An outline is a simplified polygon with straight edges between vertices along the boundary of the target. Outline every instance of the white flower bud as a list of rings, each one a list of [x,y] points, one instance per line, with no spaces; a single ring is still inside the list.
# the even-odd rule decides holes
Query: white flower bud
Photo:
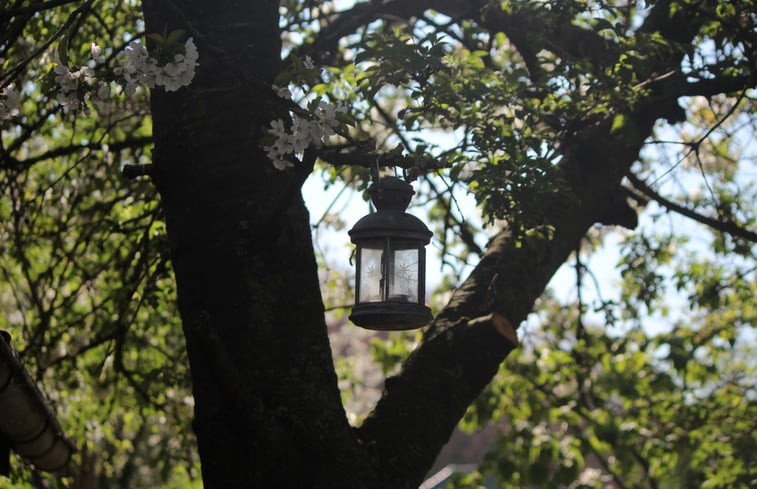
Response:
[[[101,64],[105,62],[105,58],[103,57],[101,53],[101,49],[98,45],[93,42],[92,41],[90,48],[90,53],[91,57],[96,63]]]
[[[4,89],[0,90],[0,121],[5,120],[19,113],[20,103],[20,95],[15,89],[9,86]]]

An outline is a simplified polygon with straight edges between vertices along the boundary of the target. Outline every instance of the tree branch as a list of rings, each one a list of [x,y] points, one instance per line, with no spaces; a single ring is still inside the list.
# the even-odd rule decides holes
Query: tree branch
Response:
[[[521,323],[555,271],[571,252],[590,223],[575,217],[581,213],[574,207],[576,214],[573,218],[564,215],[565,227],[558,231],[559,236],[549,242],[514,243],[507,231],[500,232],[491,242],[487,251],[470,276],[454,294],[448,305],[438,316],[425,333],[422,343],[409,358],[398,375],[387,379],[384,394],[372,413],[357,431],[365,443],[375,447],[383,486],[396,488],[417,487],[439,451],[466,410],[497,371],[501,363],[517,344],[513,326]]]
[[[625,114],[627,123],[620,128],[613,128],[611,118],[583,128],[561,147],[564,156],[557,170],[568,188],[553,200],[544,202],[544,223],[554,230],[552,236],[534,237],[514,242],[506,231],[500,232],[490,243],[486,253],[468,278],[455,292],[449,303],[428,328],[421,343],[405,363],[401,372],[386,381],[384,394],[372,413],[358,430],[360,438],[375,450],[383,485],[397,488],[416,487],[468,406],[491,379],[514,346],[509,340],[495,334],[493,328],[471,327],[470,319],[497,313],[515,326],[523,321],[555,272],[576,248],[587,231],[597,221],[607,221],[606,207],[619,199],[621,180],[638,156],[657,119],[663,116],[667,108],[647,99]],[[696,14],[688,11],[664,18],[667,23],[653,23],[657,30],[669,34],[679,42],[685,40],[679,30],[686,31],[690,41],[696,33]],[[654,58],[645,68],[650,72],[665,73],[679,66],[683,51],[676,50],[668,55]],[[647,97],[657,97],[667,86],[666,80]],[[674,26],[679,24],[694,26],[693,30]]]
[[[400,145],[385,153],[376,153],[372,144],[359,145],[352,151],[347,152],[325,146],[317,151],[318,158],[334,166],[358,166],[367,168],[384,167],[399,167],[409,171],[409,175],[411,179],[426,173],[448,167],[447,165],[432,158],[409,156],[404,155],[404,147]]]
[[[483,255],[483,250],[475,241],[471,225],[465,219],[458,205],[453,192],[453,188],[447,183],[447,191],[449,194],[449,201],[447,206],[446,204],[445,219],[446,223],[452,222],[457,228],[457,234],[463,244],[467,247],[468,251],[474,253],[479,256]],[[438,190],[436,186],[430,179],[427,183],[437,199],[442,199],[444,192]],[[452,211],[451,207],[453,202],[460,215],[459,219]],[[442,239],[444,243],[443,256],[446,252],[446,239]]]
[[[406,363],[401,375],[386,380],[385,394],[374,412],[359,429],[359,436],[375,448],[382,478],[380,487],[404,488],[417,487],[439,451],[469,404],[497,371],[502,360],[518,343],[513,326],[500,314],[494,313],[471,320],[464,318],[448,329],[446,335],[439,335],[425,343],[424,348],[417,350]],[[453,400],[454,407],[445,403],[440,406],[438,402],[449,398]]]
[[[9,168],[14,169],[26,169],[38,162],[46,160],[70,155],[83,150],[95,150],[102,149],[103,143],[99,141],[95,141],[83,144],[76,144],[52,149],[38,155],[21,160],[8,157]],[[145,146],[152,143],[152,136],[143,136],[114,142],[108,144],[108,149],[114,151],[118,151],[129,148]]]
[[[721,77],[710,79],[703,79],[695,82],[687,83],[681,87],[681,95],[710,97],[720,94],[732,94],[743,93],[746,89],[757,87],[757,74],[752,74],[749,76]]]
[[[424,11],[432,9],[451,17],[458,17],[466,13],[474,13],[480,11],[487,2],[483,0],[391,0],[382,2],[359,2],[349,9],[338,13],[332,20],[325,19],[326,26],[321,29],[317,37],[312,44],[305,46],[297,54],[301,56],[308,54],[321,61],[335,54],[340,40],[376,20],[383,18],[408,19],[420,16]]]
[[[572,23],[572,16],[561,15],[555,11],[544,8],[538,3],[523,2],[518,8],[509,12],[495,6],[487,8],[481,20],[483,26],[494,32],[504,32],[521,55],[532,77],[536,77],[539,71],[537,55],[541,50],[547,50],[561,57],[576,60],[587,59],[597,66],[603,66],[612,61],[615,57],[611,49],[613,45],[610,41],[599,36],[594,32],[577,26]]]
[[[721,232],[750,241],[757,244],[757,233],[747,229],[732,221],[722,221],[718,219],[702,215],[689,208],[683,206],[661,196],[640,179],[634,175],[629,173],[627,177],[635,189],[648,198],[653,200],[669,210],[675,212],[714,229]]]
[[[25,68],[29,63],[47,49],[52,43],[63,35],[65,31],[75,23],[80,16],[88,12],[94,0],[89,0],[72,12],[60,29],[59,29],[50,37],[38,47],[28,56],[19,62],[15,67],[0,75],[0,88],[4,88],[10,84]]]
[[[78,0],[49,0],[51,1],[44,2],[34,5],[22,7],[15,7],[0,11],[0,15],[10,17],[20,15],[34,14],[68,4],[73,3],[78,3]]]

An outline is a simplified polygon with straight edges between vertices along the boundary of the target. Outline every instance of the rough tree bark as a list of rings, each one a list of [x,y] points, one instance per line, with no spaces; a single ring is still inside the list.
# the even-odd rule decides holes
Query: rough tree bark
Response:
[[[155,146],[153,178],[161,194],[171,242],[181,315],[189,352],[196,405],[195,424],[206,489],[251,487],[416,488],[466,409],[492,377],[516,342],[501,333],[503,317],[516,326],[524,320],[549,280],[594,222],[634,226],[636,216],[618,195],[621,180],[635,159],[656,118],[665,117],[683,89],[663,82],[626,117],[627,125],[611,132],[609,120],[599,121],[577,131],[565,146],[560,170],[575,198],[551,203],[546,219],[557,228],[553,239],[516,248],[504,232],[493,238],[483,259],[424,335],[424,340],[397,375],[387,380],[384,397],[361,427],[351,428],[344,415],[328,343],[307,214],[299,190],[304,175],[274,170],[257,143],[262,130],[278,113],[270,88],[280,62],[277,1],[189,0],[182,2],[143,0],[148,32],[185,29],[194,37],[201,54],[198,75],[191,86],[174,93],[154,92],[152,102]],[[420,0],[358,6],[324,32],[311,49],[327,50],[335,39],[384,14],[411,16],[429,8],[469,16],[494,31],[505,31],[523,53],[543,48],[524,35],[529,16],[514,20],[501,13],[484,11],[482,2]],[[697,26],[690,11],[667,16],[667,2],[657,2],[645,28],[684,43],[692,38]],[[650,73],[676,70],[681,59],[678,53],[650,64]],[[577,35],[572,25],[554,29],[566,36]]]

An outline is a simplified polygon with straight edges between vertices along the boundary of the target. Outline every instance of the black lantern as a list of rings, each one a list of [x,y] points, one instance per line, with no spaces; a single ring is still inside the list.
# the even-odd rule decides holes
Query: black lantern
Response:
[[[350,319],[357,325],[368,329],[381,330],[403,330],[421,327],[432,320],[431,310],[425,306],[425,245],[429,243],[432,233],[421,220],[405,212],[414,192],[409,184],[397,177],[383,177],[368,190],[377,211],[361,218],[349,232],[352,241],[356,246],[357,269],[356,274],[356,298]]]

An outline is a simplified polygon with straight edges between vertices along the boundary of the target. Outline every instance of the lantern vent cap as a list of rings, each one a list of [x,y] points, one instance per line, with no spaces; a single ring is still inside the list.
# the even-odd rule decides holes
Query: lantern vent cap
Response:
[[[411,185],[399,178],[395,177],[382,177],[378,182],[371,185],[369,192],[373,203],[377,210],[384,211],[404,212],[407,208],[410,202],[412,197],[415,193]]]
[[[377,211],[362,217],[349,232],[353,244],[363,240],[382,239],[387,238],[416,240],[420,243],[427,244],[430,240],[433,234],[419,218],[405,212],[412,196],[415,193],[410,185],[401,179],[394,177],[384,177],[369,189],[372,199]]]

